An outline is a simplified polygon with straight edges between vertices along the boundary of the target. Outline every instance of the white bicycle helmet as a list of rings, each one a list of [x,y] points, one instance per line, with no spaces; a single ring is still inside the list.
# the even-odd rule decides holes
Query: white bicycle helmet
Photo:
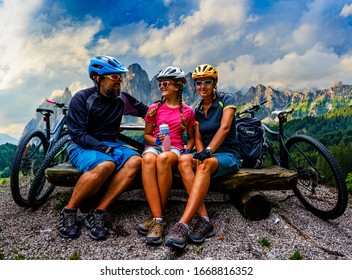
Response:
[[[186,81],[186,76],[185,72],[181,69],[177,67],[169,66],[167,66],[159,72],[156,78],[158,80],[162,79],[163,78],[170,78],[174,80],[181,80],[185,85]]]

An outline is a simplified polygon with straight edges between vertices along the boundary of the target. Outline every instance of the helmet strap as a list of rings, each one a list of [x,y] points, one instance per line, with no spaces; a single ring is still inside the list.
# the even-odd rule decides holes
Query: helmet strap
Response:
[[[95,76],[97,77],[94,77],[93,81],[98,93],[101,93],[99,94],[103,95],[100,90],[101,83],[101,79],[102,80],[100,76]]]

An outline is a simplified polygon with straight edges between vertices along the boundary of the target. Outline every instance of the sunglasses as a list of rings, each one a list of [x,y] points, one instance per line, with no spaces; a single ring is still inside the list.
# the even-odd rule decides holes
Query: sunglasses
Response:
[[[166,88],[171,84],[172,85],[176,84],[172,81],[162,81],[158,83],[159,88],[162,87]]]
[[[122,76],[118,74],[112,74],[110,75],[106,75],[102,76],[108,78],[113,81],[122,81]]]
[[[197,87],[201,87],[203,85],[208,86],[212,85],[214,81],[212,80],[207,80],[203,81],[196,81],[195,84]]]

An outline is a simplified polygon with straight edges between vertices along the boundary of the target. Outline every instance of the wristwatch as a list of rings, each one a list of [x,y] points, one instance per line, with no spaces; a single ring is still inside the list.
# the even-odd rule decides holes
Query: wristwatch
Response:
[[[211,153],[210,154],[212,158],[213,154],[211,147],[208,146],[208,148],[207,146],[205,150],[207,150]]]

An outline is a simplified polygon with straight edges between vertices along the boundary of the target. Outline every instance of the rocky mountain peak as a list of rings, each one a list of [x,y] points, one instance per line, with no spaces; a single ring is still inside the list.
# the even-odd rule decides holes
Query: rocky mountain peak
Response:
[[[341,82],[337,82],[328,89],[320,90],[311,89],[304,91],[294,91],[287,88],[280,90],[261,84],[250,87],[247,92],[237,91],[239,92],[227,92],[234,96],[236,104],[239,111],[243,106],[248,107],[252,104],[267,100],[262,112],[258,112],[257,116],[268,121],[272,120],[271,117],[271,111],[291,107],[295,109],[293,117],[298,118],[310,115],[317,115],[325,113],[332,109],[347,106],[352,104],[352,85],[345,85]],[[147,74],[138,63],[128,66],[128,71],[124,79],[122,90],[128,92],[136,98],[149,105],[161,98],[160,92],[158,88],[158,84],[155,76],[150,80]],[[183,95],[183,99],[186,104],[193,106],[200,100],[198,94],[194,94],[194,85],[190,72],[187,75],[187,82],[184,89]],[[25,132],[38,127],[42,127],[42,117],[38,113],[27,125],[24,131]],[[70,89],[66,87],[63,91],[62,96],[55,97],[55,101],[59,102],[63,102],[68,105],[72,97]],[[60,115],[60,111],[56,110],[53,120],[57,119]],[[126,122],[137,121],[132,117],[126,117]],[[44,102],[41,106],[48,107],[53,106]]]

